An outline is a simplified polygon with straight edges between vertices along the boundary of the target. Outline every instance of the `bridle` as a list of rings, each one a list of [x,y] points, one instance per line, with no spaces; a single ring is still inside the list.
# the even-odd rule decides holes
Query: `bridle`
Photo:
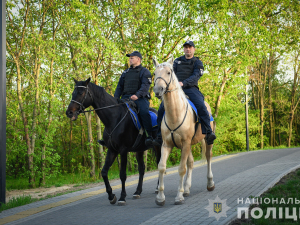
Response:
[[[83,104],[86,99],[88,94],[91,96],[93,102],[93,98],[92,95],[87,86],[75,86],[75,90],[74,90],[75,92],[76,88],[83,88],[87,89],[87,92],[85,92],[85,95],[82,102],[81,103],[72,99],[71,102],[75,102],[75,103],[79,104],[80,108],[77,112],[78,114],[86,112],[85,111],[84,112],[85,108]]]
[[[166,120],[165,115],[163,116],[164,122],[169,131],[170,131],[172,140],[175,146],[175,147],[179,148],[178,147],[176,144],[174,137],[174,132],[180,128],[184,122],[186,118],[189,104],[187,102],[185,114],[183,119],[179,126],[178,126],[174,129],[172,130],[167,124]],[[174,91],[178,89],[178,87],[175,88],[171,90],[169,90],[169,86],[171,82],[173,79],[172,80],[173,73],[173,69],[168,66],[171,70],[171,73],[170,80],[168,83],[164,78],[160,77],[157,77],[154,82],[155,85],[155,83],[158,79],[162,79],[166,84],[167,85],[166,87],[166,91],[162,94],[166,94],[166,93]]]
[[[88,86],[75,86],[75,89],[79,87],[81,87],[87,89],[87,93],[86,91],[83,101],[81,103],[72,99],[71,102],[75,102],[75,103],[79,104],[80,108],[80,109],[76,112],[78,116],[80,113],[84,113],[94,111],[103,109],[110,108],[125,104],[124,102],[119,104],[116,104],[108,106],[102,107],[96,109],[90,110],[86,110],[85,112],[86,106],[85,108],[83,104],[86,99],[88,93],[91,97],[93,102],[93,98],[91,93],[88,88]]]
[[[170,69],[171,70],[171,74],[169,82],[168,82],[162,77],[161,76],[156,78],[154,82],[154,87],[155,85],[155,84],[158,79],[162,79],[166,84],[166,89],[164,93],[162,94],[165,94],[169,92],[171,92],[177,90],[177,87],[171,90],[169,90],[169,86],[171,83],[173,79],[172,79],[174,71],[173,70],[173,69],[168,66]]]
[[[75,103],[79,104],[80,108],[77,112],[76,112],[78,116],[81,113],[89,112],[104,109],[114,107],[125,104],[125,102],[118,104],[107,106],[99,108],[92,110],[85,111],[85,108],[83,104],[87,97],[87,95],[90,95],[93,102],[93,98],[91,93],[88,88],[88,86],[75,86],[75,90],[74,91],[79,87],[87,89],[87,92],[85,92],[85,95],[82,102],[81,103],[72,99],[71,102],[75,102]],[[111,146],[115,149],[111,141],[111,138],[112,135],[115,130],[121,123],[125,118],[127,115],[129,111],[128,107],[127,110],[127,111],[123,117],[119,122],[113,129],[109,134],[105,129],[104,131],[108,134],[109,138],[110,143],[111,142]]]

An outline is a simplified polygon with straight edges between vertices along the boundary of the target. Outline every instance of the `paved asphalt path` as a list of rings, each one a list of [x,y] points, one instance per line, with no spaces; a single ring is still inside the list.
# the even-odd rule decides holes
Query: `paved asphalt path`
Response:
[[[216,189],[212,192],[207,192],[206,187],[207,180],[206,177],[207,169],[206,165],[200,165],[200,161],[195,163],[192,178],[191,196],[185,198],[185,204],[181,205],[174,205],[174,200],[177,192],[179,176],[177,172],[177,167],[168,169],[165,178],[165,188],[166,202],[164,206],[160,207],[155,204],[155,196],[154,192],[157,181],[157,171],[148,173],[145,176],[147,180],[144,183],[141,199],[132,199],[132,194],[135,192],[136,184],[131,185],[126,188],[127,192],[127,206],[110,205],[105,192],[103,194],[104,185],[94,188],[68,194],[37,202],[27,205],[4,211],[0,214],[0,224],[44,225],[53,224],[164,224],[226,224],[237,217],[237,207],[244,207],[248,205],[239,203],[238,205],[237,199],[247,198],[250,196],[258,196],[276,183],[284,175],[300,166],[300,148],[294,148],[292,149],[279,149],[249,152],[232,155],[215,157],[213,158],[212,169]],[[217,221],[214,216],[209,217],[209,212],[205,208],[209,206],[209,200],[215,200],[217,196],[223,201],[226,199],[226,204],[230,209],[226,210],[226,214]],[[117,188],[114,192],[119,198],[120,194],[120,180],[116,180],[110,183]],[[138,176],[133,176],[127,179],[127,184],[133,183],[137,180]]]

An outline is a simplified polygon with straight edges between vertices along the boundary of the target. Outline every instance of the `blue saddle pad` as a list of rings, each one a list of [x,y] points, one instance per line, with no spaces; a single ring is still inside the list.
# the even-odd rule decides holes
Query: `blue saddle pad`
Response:
[[[193,103],[188,99],[187,99],[194,112],[196,115],[196,122],[201,123],[198,117],[197,110],[197,109]],[[214,121],[214,120],[211,114],[209,112],[210,117],[210,121]]]
[[[131,109],[127,103],[126,104],[127,108],[129,109],[132,120],[136,128],[139,130],[141,129],[141,124],[136,113]],[[152,124],[152,128],[157,127],[157,116],[154,112],[150,111],[149,112],[151,119]]]
[[[187,99],[190,105],[195,113],[197,117],[196,120],[196,122],[201,123],[198,117],[197,110],[197,109],[193,103],[188,99]],[[212,114],[209,113],[210,117],[210,121],[214,121]]]

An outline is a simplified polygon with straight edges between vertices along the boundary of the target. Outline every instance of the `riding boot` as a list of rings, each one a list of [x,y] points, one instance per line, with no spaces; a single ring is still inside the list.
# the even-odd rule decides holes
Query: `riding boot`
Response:
[[[216,138],[216,136],[214,132],[212,131],[211,133],[207,133],[206,138],[205,136],[205,140],[206,140],[208,145],[212,145],[214,141]]]
[[[157,146],[161,146],[163,141],[162,142],[161,127],[161,123],[165,112],[164,107],[164,106],[163,102],[162,102],[158,110],[157,124],[158,128],[157,135],[155,139],[153,141],[153,145]]]
[[[148,131],[150,130],[146,131],[146,135],[145,144],[147,147],[152,147],[153,139],[152,135],[152,131]]]
[[[101,145],[105,147],[107,147],[105,142],[102,138],[101,140],[98,140],[98,143]]]
[[[161,129],[161,125],[158,125],[158,129],[156,138],[153,140],[153,145],[157,146],[161,146],[163,141],[162,142]]]

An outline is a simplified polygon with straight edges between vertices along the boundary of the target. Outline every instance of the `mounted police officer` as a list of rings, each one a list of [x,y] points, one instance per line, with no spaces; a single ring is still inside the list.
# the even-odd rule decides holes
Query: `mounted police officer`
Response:
[[[212,144],[216,137],[210,126],[210,116],[208,112],[204,102],[204,98],[203,94],[199,90],[198,85],[198,81],[203,74],[204,70],[203,63],[196,57],[194,57],[195,47],[194,43],[191,41],[186,41],[183,46],[185,55],[178,58],[174,61],[173,65],[173,69],[177,77],[182,88],[185,93],[194,104],[198,112],[197,112],[201,122],[202,133],[206,134],[206,140],[208,145]],[[164,113],[164,106],[162,102],[159,108],[158,113],[157,123],[159,127],[158,133],[156,138],[152,143],[159,146],[162,144],[161,130],[160,129],[161,123]]]
[[[149,70],[141,65],[142,55],[138,51],[134,51],[130,54],[126,54],[127,57],[130,57],[129,61],[130,65],[130,68],[124,71],[121,76],[118,83],[114,96],[115,98],[128,99],[134,100],[139,109],[139,114],[141,119],[141,123],[144,128],[146,132],[146,138],[145,142],[146,146],[152,146],[152,140],[153,142],[152,133],[152,126],[151,117],[149,113],[149,103],[150,95],[149,91],[150,85],[152,81],[151,74]]]

